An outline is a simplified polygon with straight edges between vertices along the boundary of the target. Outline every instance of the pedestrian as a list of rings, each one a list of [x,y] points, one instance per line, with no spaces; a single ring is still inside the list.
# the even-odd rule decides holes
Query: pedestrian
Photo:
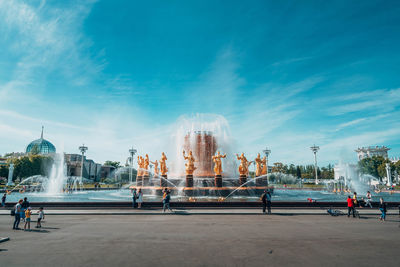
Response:
[[[143,201],[143,194],[141,189],[140,187],[138,191],[137,198],[138,208],[141,209]]]
[[[370,206],[371,209],[372,207],[372,203],[371,205],[372,197],[372,196],[370,192],[371,191],[367,191],[366,197],[366,201],[365,206],[368,206],[366,205]]]
[[[28,230],[30,230],[30,226],[31,216],[32,212],[31,214],[31,207],[28,207],[25,212],[26,222],[25,220],[24,229],[26,232],[26,227],[28,224]]]
[[[355,216],[355,212],[353,199],[349,196],[348,195],[347,201],[348,213],[348,217],[350,217],[350,216],[351,211],[353,215],[353,219]]]
[[[21,217],[21,205],[23,201],[24,200],[20,199],[17,204],[16,204],[14,208],[15,208],[15,218],[13,226],[13,229],[18,230],[20,229],[19,226],[20,221]]]
[[[132,208],[136,208],[136,203],[137,195],[136,188],[133,188],[132,193]]]
[[[28,201],[27,197],[25,197],[23,202],[21,206],[22,210],[21,208],[21,217],[25,223],[25,212],[30,205],[29,201]]]
[[[386,203],[385,203],[383,198],[380,198],[379,210],[381,211],[381,215],[379,219],[382,221],[385,221],[386,217],[386,213],[387,211],[386,207]]]
[[[2,197],[2,207],[5,207],[6,202],[6,198],[7,194],[5,192],[4,195]]]
[[[38,217],[37,224],[36,228],[41,228],[41,220],[43,220],[45,216],[44,214],[43,207],[40,207],[38,213]]]
[[[271,195],[269,191],[265,190],[261,197],[261,199],[263,207],[263,214],[266,214],[266,210],[268,210],[268,214],[271,214]]]
[[[170,207],[170,192],[167,190],[166,189],[165,196],[163,199],[163,211],[164,213],[167,208],[171,213],[172,211],[172,209]]]

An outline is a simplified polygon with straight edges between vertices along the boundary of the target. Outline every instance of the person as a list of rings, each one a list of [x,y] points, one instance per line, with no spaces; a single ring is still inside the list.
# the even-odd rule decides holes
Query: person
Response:
[[[365,207],[365,204],[366,202],[362,196],[359,202],[359,207],[361,208]]]
[[[386,207],[386,203],[385,203],[383,198],[380,198],[379,210],[381,211],[381,215],[379,219],[382,221],[385,221],[386,217],[386,213],[387,211]]]
[[[30,230],[30,226],[31,216],[32,212],[31,214],[31,207],[28,207],[25,212],[26,222],[25,220],[24,229],[26,232],[26,227],[28,224],[28,230]]]
[[[261,197],[261,199],[263,207],[263,214],[266,214],[266,210],[268,210],[268,214],[271,214],[271,196],[269,191],[265,190]]]
[[[355,192],[354,191],[353,198],[354,207],[358,206],[359,202],[358,204],[357,196],[357,193]]]
[[[21,217],[24,221],[25,223],[25,212],[30,205],[29,200],[28,202],[27,197],[25,197],[23,202],[21,206],[22,207],[21,212]]]
[[[2,207],[5,207],[6,199],[7,194],[5,192],[4,195],[2,197]]]
[[[38,217],[37,224],[36,228],[41,228],[41,220],[43,220],[45,216],[44,214],[43,207],[40,207],[38,213]]]
[[[138,191],[137,198],[138,208],[140,209],[142,206],[143,198],[143,194],[140,187]]]
[[[348,195],[347,201],[348,213],[348,217],[350,217],[350,213],[352,212],[353,216],[354,219],[355,215],[354,203],[353,199],[349,196]]]
[[[170,192],[167,190],[166,189],[165,196],[163,199],[163,211],[164,213],[167,208],[168,208],[168,210],[172,212],[172,209],[170,207]]]
[[[371,207],[369,208],[372,208],[371,199],[372,201],[372,196],[370,192],[371,191],[367,191],[366,197],[366,201],[365,206],[366,208],[367,205]]]
[[[19,226],[20,221],[21,217],[21,206],[23,201],[21,198],[15,206],[15,221],[14,219],[13,229],[18,230],[20,229]]]
[[[132,193],[132,208],[135,208],[136,207],[136,203],[137,195],[136,188],[133,188]]]

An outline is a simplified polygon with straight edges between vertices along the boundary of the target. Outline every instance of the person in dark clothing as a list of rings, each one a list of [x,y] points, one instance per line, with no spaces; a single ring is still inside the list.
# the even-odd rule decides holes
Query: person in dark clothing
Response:
[[[24,222],[25,220],[25,212],[28,208],[29,206],[30,208],[30,203],[27,199],[27,197],[25,197],[24,200],[21,205],[21,217],[23,220]]]
[[[263,207],[263,213],[266,214],[266,210],[268,210],[268,214],[271,214],[271,195],[269,191],[265,190],[261,197],[261,199]]]
[[[136,208],[136,201],[137,197],[136,188],[133,188],[132,193],[132,208]]]
[[[379,210],[381,211],[381,215],[379,219],[383,221],[385,221],[386,217],[386,211],[387,213],[386,204],[383,199],[384,198],[380,198]]]
[[[348,196],[347,201],[348,213],[348,217],[350,217],[350,216],[351,211],[354,219],[355,216],[354,202],[353,199],[349,196]]]
[[[163,199],[163,211],[164,213],[166,209],[167,209],[172,212],[172,209],[170,207],[170,192],[167,190],[166,189],[165,195]]]
[[[2,206],[5,207],[6,199],[7,194],[5,192],[4,195],[2,197]]]

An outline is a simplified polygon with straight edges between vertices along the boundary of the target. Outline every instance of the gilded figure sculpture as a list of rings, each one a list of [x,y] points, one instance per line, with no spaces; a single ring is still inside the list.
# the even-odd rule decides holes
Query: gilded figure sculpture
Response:
[[[142,176],[143,174],[143,169],[142,171],[143,166],[143,162],[142,161],[143,158],[140,156],[138,156],[138,165],[137,176]]]
[[[187,160],[186,164],[185,162],[186,171],[186,175],[193,175],[193,173],[196,169],[195,165],[194,167],[195,158],[194,158],[191,150],[190,149],[189,153],[187,157],[184,150],[183,151],[183,156],[185,160]]]
[[[143,166],[144,172],[144,176],[148,176],[149,175],[148,168],[150,163],[148,154],[146,154],[144,159],[143,160]]]
[[[255,175],[257,177],[262,175],[262,160],[260,156],[260,153],[258,153],[257,157],[255,159],[256,166]]]
[[[261,174],[264,175],[266,175],[268,173],[267,164],[267,159],[265,155],[262,160],[262,170]]]
[[[240,156],[240,158],[238,154],[236,154],[237,158],[237,160],[240,160],[241,162],[238,168],[239,174],[242,176],[247,176],[248,174],[248,166],[251,164],[244,155],[244,153],[243,152]]]
[[[150,161],[150,163],[154,165],[154,177],[158,177],[159,175],[158,162],[156,159],[155,162]]]
[[[226,154],[222,155],[220,154],[220,150],[219,152],[218,150],[217,155],[212,156],[212,160],[213,160],[215,164],[214,167],[214,171],[215,175],[219,175],[218,176],[222,175],[222,163],[221,158],[226,158]]]
[[[167,158],[164,152],[162,152],[162,155],[160,161],[160,171],[162,176],[166,176],[168,171],[168,169],[166,165],[166,162]]]

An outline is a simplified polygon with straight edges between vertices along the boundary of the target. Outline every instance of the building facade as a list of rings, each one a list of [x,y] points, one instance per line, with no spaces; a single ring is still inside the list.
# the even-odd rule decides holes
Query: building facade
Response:
[[[77,177],[81,176],[81,170],[83,178],[89,179],[95,182],[96,182],[100,181],[101,175],[101,171],[102,165],[94,162],[93,160],[89,159],[87,159],[84,155],[83,160],[83,172],[82,169],[82,155],[78,154],[65,154],[65,162],[67,166],[67,175],[70,176],[77,176]]]
[[[391,149],[385,146],[371,146],[369,147],[362,147],[355,150],[356,153],[357,151],[357,156],[359,161],[365,158],[369,158],[375,156],[381,156],[385,158],[388,158],[388,151]]]

